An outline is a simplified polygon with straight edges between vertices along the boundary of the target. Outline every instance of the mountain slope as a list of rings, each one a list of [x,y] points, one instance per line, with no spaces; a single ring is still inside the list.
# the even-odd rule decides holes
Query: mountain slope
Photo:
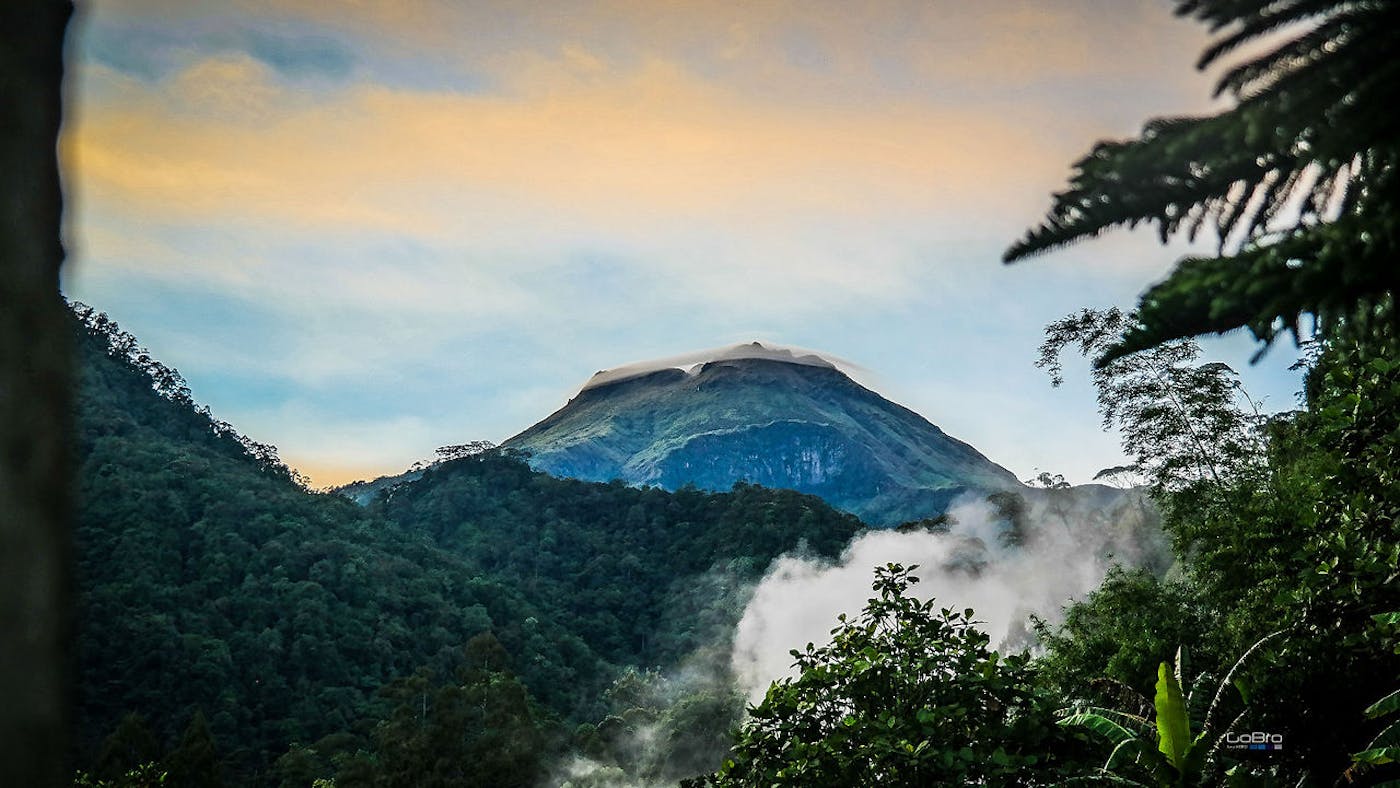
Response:
[[[423,472],[422,478],[394,487],[370,505],[369,512],[469,559],[488,576],[510,580],[532,601],[561,618],[602,657],[617,664],[674,665],[692,651],[727,637],[742,610],[742,603],[696,594],[697,578],[716,573],[729,577],[731,590],[758,580],[773,559],[803,544],[806,552],[834,559],[863,526],[855,517],[832,509],[819,498],[790,491],[741,485],[724,494],[687,489],[675,492],[553,478],[504,453],[488,452],[439,464]]]
[[[958,493],[1021,487],[1013,474],[916,414],[861,386],[831,364],[812,357],[785,356],[757,344],[726,349],[718,359],[701,362],[691,370],[641,367],[633,375],[602,372],[559,411],[505,442],[504,446],[530,453],[532,466],[558,476],[597,481],[619,480],[674,490],[691,483],[703,489],[729,489],[737,480],[810,493],[873,524],[888,525],[938,514]],[[745,357],[743,349],[752,347],[754,357]]]
[[[177,374],[155,362],[107,318],[79,307],[75,330],[80,373],[76,446],[79,459],[76,537],[78,608],[78,717],[80,762],[90,760],[102,739],[128,712],[142,714],[158,737],[171,742],[197,710],[203,711],[226,759],[225,772],[245,785],[294,741],[313,741],[374,716],[378,688],[425,665],[447,671],[472,636],[490,632],[510,651],[513,666],[535,696],[563,714],[589,714],[614,670],[567,628],[570,623],[528,601],[519,589],[482,574],[468,560],[368,514],[340,496],[308,493],[276,459],[270,447],[256,445],[194,406]]]
[[[80,384],[77,403],[78,511],[76,534],[78,610],[78,764],[93,765],[105,736],[130,712],[143,716],[157,738],[171,743],[199,710],[219,747],[230,784],[277,784],[269,766],[294,743],[322,742],[344,756],[363,750],[387,713],[380,692],[425,666],[448,677],[483,636],[503,650],[505,667],[527,687],[544,726],[598,719],[607,709],[602,693],[622,668],[668,665],[732,627],[743,607],[742,587],[758,578],[774,557],[799,547],[833,557],[862,524],[809,495],[750,487],[723,494],[676,493],[550,478],[507,454],[491,453],[439,463],[365,508],[337,495],[310,493],[269,447],[254,443],[195,405],[178,373],[160,364],[106,317],[79,305],[74,325]]]

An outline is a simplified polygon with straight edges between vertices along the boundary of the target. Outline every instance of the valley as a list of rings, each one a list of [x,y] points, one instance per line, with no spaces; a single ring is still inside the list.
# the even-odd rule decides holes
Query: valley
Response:
[[[916,541],[961,539],[951,562],[983,563],[1040,540],[1049,509],[1058,506],[1059,528],[1092,527],[1097,551],[1105,557],[1115,549],[1101,534],[1136,540],[1155,527],[1150,519],[1125,525],[1116,490],[1090,507],[1069,491],[1028,489],[966,445],[827,367],[739,357],[705,363],[694,373],[660,371],[584,389],[568,407],[507,443],[381,481],[354,502],[340,494],[306,491],[271,448],[254,443],[196,406],[184,382],[100,312],[78,305],[74,326],[82,361],[79,447],[83,458],[79,542],[82,628],[81,759],[113,775],[153,757],[181,764],[193,746],[217,747],[219,771],[237,783],[333,776],[344,786],[383,772],[410,742],[392,723],[410,685],[423,697],[450,690],[453,676],[515,687],[504,728],[460,745],[499,752],[498,735],[517,742],[519,785],[542,778],[573,752],[676,779],[716,767],[725,747],[709,746],[680,755],[626,755],[617,732],[585,732],[629,708],[644,708],[652,724],[689,725],[684,734],[712,742],[739,719],[743,696],[732,674],[735,629],[774,560],[787,555],[832,566],[870,526],[822,499],[868,507],[860,492],[922,479],[944,486],[899,496]],[[942,514],[958,497],[987,506],[961,529]],[[794,459],[812,454],[814,436],[826,436],[821,461],[786,476]],[[890,443],[910,449],[876,456],[869,448],[903,427],[913,435]],[[703,703],[710,722],[672,719],[679,708]],[[619,707],[619,681],[642,682],[633,706]],[[798,643],[772,642],[762,651],[779,656]],[[650,469],[651,476],[622,479],[613,470]],[[822,629],[837,611],[809,612]],[[198,763],[176,775],[197,784]],[[613,466],[583,464],[589,456],[613,458]],[[708,677],[699,684],[674,672],[697,671]],[[646,418],[652,431],[619,429]],[[602,440],[587,445],[589,419]],[[695,432],[678,440],[677,423]],[[688,456],[697,476],[684,477]]]

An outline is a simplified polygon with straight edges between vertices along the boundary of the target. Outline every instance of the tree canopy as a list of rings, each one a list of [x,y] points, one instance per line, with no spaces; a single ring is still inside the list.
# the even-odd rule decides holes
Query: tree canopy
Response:
[[[657,490],[556,479],[532,470],[518,458],[477,445],[449,447],[449,457],[365,508],[335,494],[309,492],[269,446],[252,441],[196,404],[179,373],[157,361],[129,334],[96,310],[76,305],[70,327],[80,359],[75,448],[80,461],[76,567],[79,596],[77,763],[100,782],[153,773],[219,775],[231,785],[272,781],[271,763],[291,786],[334,775],[343,786],[379,776],[398,784],[484,784],[481,752],[497,753],[491,764],[506,764],[504,740],[523,742],[516,765],[487,771],[529,782],[564,743],[560,727],[604,716],[603,692],[623,669],[673,664],[702,644],[720,643],[743,610],[743,590],[778,555],[804,544],[814,553],[833,557],[863,525],[812,496],[743,484],[729,493]],[[471,767],[414,760],[435,748],[436,736],[479,764]],[[496,644],[480,669],[461,673],[476,645]],[[483,697],[494,704],[488,718],[475,713]],[[469,732],[449,730],[458,718],[472,721]]]
[[[1216,236],[1216,254],[1182,258],[1169,276],[1142,295],[1134,326],[1100,358],[1102,362],[1173,339],[1247,328],[1267,346],[1283,331],[1302,337],[1309,314],[1324,332],[1344,323],[1395,319],[1386,307],[1400,282],[1400,114],[1395,111],[1400,94],[1400,6],[1388,0],[1176,0],[1176,14],[1199,19],[1220,35],[1199,59],[1198,68],[1208,68],[1251,46],[1266,51],[1230,65],[1218,79],[1215,94],[1232,98],[1231,107],[1211,115],[1151,119],[1136,140],[1100,142],[1076,164],[1068,188],[1056,195],[1046,220],[1007,250],[1004,260],[1012,262],[1123,226],[1155,225],[1163,241],[1180,232],[1193,239],[1205,228]]]
[[[1229,683],[1244,705],[1236,722],[1288,742],[1267,761],[1220,766],[1199,775],[1204,784],[1251,776],[1301,784],[1353,781],[1376,763],[1357,754],[1376,740],[1375,712],[1398,672],[1390,612],[1399,607],[1396,565],[1400,563],[1395,448],[1400,437],[1400,387],[1394,298],[1398,282],[1400,117],[1394,110],[1400,81],[1400,4],[1379,0],[1176,0],[1176,13],[1203,21],[1219,36],[1199,59],[1203,69],[1253,49],[1223,71],[1215,91],[1231,103],[1214,115],[1153,119],[1136,140],[1102,142],[1076,164],[1068,189],[1055,196],[1048,218],[1005,253],[1009,263],[1120,227],[1154,225],[1161,236],[1212,234],[1216,253],[1183,258],[1165,280],[1147,289],[1133,314],[1082,312],[1051,325],[1041,362],[1057,376],[1059,352],[1074,345],[1096,361],[1095,381],[1106,425],[1121,428],[1126,449],[1160,507],[1178,559],[1168,579],[1119,574],[1070,612],[1062,629],[1039,631],[1049,654],[1038,663],[1042,681],[1068,695],[1105,701],[1125,690],[1142,692],[1150,680],[1144,667],[1184,644],[1216,676],[1267,635],[1270,639]],[[1199,363],[1190,337],[1247,327],[1267,347],[1285,332],[1305,341],[1310,317],[1317,334],[1300,366],[1307,372],[1302,410],[1264,419],[1240,393],[1228,367]]]
[[[1238,724],[1281,736],[1287,745],[1272,757],[1274,774],[1331,782],[1376,733],[1363,714],[1400,674],[1388,612],[1400,609],[1400,489],[1394,460],[1400,441],[1400,374],[1395,341],[1383,331],[1364,336],[1326,338],[1308,362],[1304,410],[1263,419],[1253,413],[1235,387],[1220,384],[1218,364],[1198,364],[1191,342],[1179,339],[1108,363],[1094,373],[1102,410],[1136,459],[1173,542],[1177,562],[1168,579],[1116,572],[1089,599],[1072,607],[1059,630],[1040,629],[1048,653],[1038,664],[1043,682],[1072,697],[1109,704],[1120,690],[1149,691],[1151,663],[1184,646],[1204,672],[1221,677],[1240,654],[1255,652],[1250,662],[1232,675],[1230,694],[1245,700]],[[1117,314],[1085,312],[1051,325],[1048,348],[1053,354],[1072,343],[1091,356],[1112,338]],[[1177,403],[1166,393],[1177,387],[1188,399]],[[1144,378],[1154,361],[1169,361]],[[1217,422],[1229,429],[1201,429]],[[1183,418],[1191,409],[1206,414]]]
[[[842,615],[828,645],[792,652],[801,675],[774,683],[738,732],[733,756],[713,781],[719,786],[980,785],[1056,785],[1063,777],[1057,762],[1074,749],[1070,735],[1055,724],[1052,700],[1037,689],[1025,655],[1003,655],[989,648],[989,637],[976,627],[972,612],[940,608],[933,599],[922,601],[908,594],[915,568],[892,564],[876,571],[873,597],[854,620]]]

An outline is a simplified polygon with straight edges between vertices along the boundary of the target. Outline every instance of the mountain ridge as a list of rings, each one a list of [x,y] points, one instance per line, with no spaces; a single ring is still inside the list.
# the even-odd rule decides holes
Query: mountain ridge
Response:
[[[72,326],[79,386],[74,404],[77,501],[74,534],[77,621],[74,759],[113,780],[175,746],[232,747],[216,756],[231,785],[305,785],[343,769],[366,774],[383,765],[395,702],[412,686],[410,709],[427,702],[430,679],[463,691],[460,676],[484,653],[493,667],[485,679],[503,704],[492,722],[453,733],[492,757],[502,754],[501,731],[534,735],[529,769],[561,756],[575,726],[608,714],[607,689],[618,677],[676,663],[733,630],[752,586],[776,557],[797,550],[834,559],[864,525],[813,496],[749,486],[721,494],[664,491],[550,478],[507,450],[448,455],[360,507],[340,495],[311,492],[270,446],[254,442],[198,405],[178,372],[163,365],[104,314],[75,303]],[[489,758],[462,759],[480,772],[489,771]],[[172,769],[173,784],[201,784]]]
[[[1016,477],[965,442],[952,437],[919,414],[859,384],[834,364],[784,359],[758,344],[730,348],[741,353],[748,346],[764,353],[759,356],[731,356],[700,362],[690,369],[662,368],[597,383],[598,375],[561,408],[502,444],[531,454],[531,465],[554,475],[596,481],[619,479],[629,483],[675,489],[689,484],[722,491],[741,481],[814,493],[876,525],[891,525],[938,514],[961,493],[1021,488]]]

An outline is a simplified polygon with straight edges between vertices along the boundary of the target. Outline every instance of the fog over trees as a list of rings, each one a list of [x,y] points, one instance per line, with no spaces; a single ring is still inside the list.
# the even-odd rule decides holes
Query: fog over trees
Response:
[[[1097,782],[1157,786],[1388,785],[1400,779],[1400,328],[1394,293],[1400,278],[1399,4],[1385,0],[1175,0],[1175,9],[1215,34],[1198,65],[1218,69],[1223,108],[1206,116],[1150,119],[1136,139],[1100,142],[1077,163],[1045,219],[1005,253],[1014,262],[1125,227],[1151,225],[1164,239],[1205,234],[1217,252],[1184,258],[1129,311],[1088,306],[1048,325],[1039,363],[1059,385],[1071,354],[1088,359],[1100,414],[1131,461],[1102,473],[1132,491],[1098,490],[1123,504],[1117,518],[1086,515],[1084,495],[1047,471],[1033,485],[972,493],[944,511],[879,532],[814,496],[741,482],[725,492],[557,479],[530,467],[528,454],[478,441],[450,444],[402,478],[365,484],[361,501],[315,489],[276,453],[198,404],[186,381],[107,315],[59,295],[61,197],[56,156],[67,2],[41,2],[0,11],[0,86],[13,111],[0,126],[0,265],[0,784],[49,786],[634,786],[1061,785]],[[1293,339],[1305,379],[1296,410],[1263,415],[1233,366],[1204,359],[1196,338],[1242,329],[1277,354]],[[788,614],[860,574],[856,596],[810,643],[792,642],[785,676],[742,670],[763,622]],[[931,560],[875,560],[879,544]],[[982,611],[954,597],[977,589]]]

